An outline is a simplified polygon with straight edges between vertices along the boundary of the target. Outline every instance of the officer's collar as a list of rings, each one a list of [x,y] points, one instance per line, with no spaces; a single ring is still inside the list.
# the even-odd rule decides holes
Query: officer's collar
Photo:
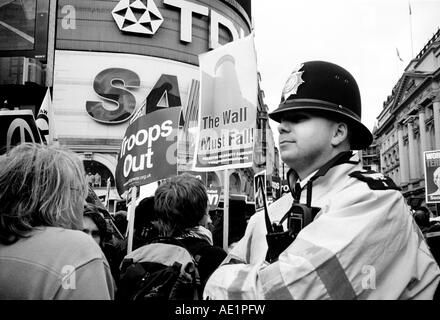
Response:
[[[287,177],[289,181],[289,185],[293,186],[297,183],[299,183],[302,189],[311,179],[313,181],[320,177],[325,175],[331,168],[340,164],[353,162],[350,160],[353,155],[352,151],[345,151],[338,154],[318,169],[309,174],[305,179],[301,179],[297,173],[294,169],[290,169],[287,173]]]
[[[353,155],[352,151],[345,151],[341,152],[331,159],[317,170],[310,174],[303,180],[299,181],[299,177],[295,170],[291,169],[288,171],[287,176],[290,191],[293,197],[298,201],[301,191],[299,190],[294,190],[295,183],[300,183],[300,189],[302,190],[307,185],[307,206],[311,204],[313,182],[320,177],[325,176],[330,169],[341,164],[348,163],[357,163],[350,160]]]
[[[318,171],[319,170],[315,170],[315,171],[308,175],[306,178],[302,179],[301,179],[295,171],[292,171],[292,175],[291,173],[290,176],[288,172],[288,178],[292,180],[290,181],[289,181],[291,185],[296,185],[294,184],[299,183],[302,190],[307,183]],[[294,169],[289,169],[292,170]]]
[[[321,167],[317,172],[311,179],[313,181],[322,176],[326,175],[326,174],[329,170],[335,166],[345,163],[351,163],[349,162],[357,163],[350,160],[353,156],[353,155],[352,151],[345,151],[338,154]]]

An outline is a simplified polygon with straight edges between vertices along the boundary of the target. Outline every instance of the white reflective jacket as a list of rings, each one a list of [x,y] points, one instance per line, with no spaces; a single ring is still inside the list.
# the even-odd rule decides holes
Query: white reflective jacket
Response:
[[[431,299],[440,281],[440,270],[432,256],[420,231],[413,219],[401,193],[396,190],[372,190],[367,183],[349,176],[350,172],[362,170],[360,166],[347,163],[331,168],[325,176],[319,178],[313,183],[312,206],[321,208],[314,221],[302,229],[295,241],[279,256],[279,260],[269,265],[265,260],[267,249],[264,210],[254,214],[250,220],[244,236],[232,250],[222,265],[212,275],[205,288],[204,297],[212,299]],[[288,194],[269,206],[270,221],[279,221],[292,205],[292,196]],[[306,190],[302,190],[301,203],[306,203]]]

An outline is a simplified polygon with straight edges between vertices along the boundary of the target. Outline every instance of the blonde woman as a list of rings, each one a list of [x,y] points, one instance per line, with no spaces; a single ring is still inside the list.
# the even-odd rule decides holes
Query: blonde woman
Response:
[[[14,148],[0,157],[0,299],[114,299],[114,285],[109,266],[101,250],[92,238],[82,232],[84,202],[87,195],[87,184],[82,163],[76,154],[64,148],[25,143]]]

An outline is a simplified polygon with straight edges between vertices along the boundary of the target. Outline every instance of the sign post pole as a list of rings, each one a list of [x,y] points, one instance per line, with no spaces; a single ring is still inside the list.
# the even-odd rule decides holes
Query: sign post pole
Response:
[[[136,200],[137,188],[138,187],[134,186],[130,189],[131,197],[131,201],[129,205],[128,212],[128,239],[127,254],[132,253],[133,241],[134,224],[135,214]]]
[[[258,101],[258,83],[255,47],[253,41],[253,33],[246,37],[221,46],[209,52],[199,55],[200,78],[199,111],[198,116],[198,126],[193,167],[193,171],[223,171],[224,178],[223,183],[223,249],[228,252],[229,244],[229,169],[252,168],[254,161],[254,143],[256,135],[256,120]]]
[[[105,206],[107,210],[108,212],[109,210],[110,204],[109,204],[110,188],[111,181],[110,180],[110,176],[107,180],[106,185],[106,193]]]
[[[223,248],[227,253],[228,249],[228,242],[229,220],[229,170],[225,168],[224,173],[224,197],[223,218]]]

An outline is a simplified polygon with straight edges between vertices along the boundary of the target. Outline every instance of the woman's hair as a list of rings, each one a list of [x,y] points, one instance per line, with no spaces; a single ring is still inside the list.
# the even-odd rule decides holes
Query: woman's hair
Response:
[[[22,143],[0,157],[0,243],[11,244],[24,237],[37,226],[51,226],[72,229],[81,229],[83,211],[78,212],[78,208],[82,209],[82,206],[87,195],[87,186],[83,164],[79,157],[73,152],[61,147],[27,143]]]
[[[206,189],[201,180],[189,174],[182,174],[168,179],[167,181],[159,186],[155,193],[154,202],[154,209],[158,219],[158,226],[162,234],[166,236],[179,236],[185,233],[185,229],[194,227],[198,225],[200,221],[207,212],[208,200]]]

